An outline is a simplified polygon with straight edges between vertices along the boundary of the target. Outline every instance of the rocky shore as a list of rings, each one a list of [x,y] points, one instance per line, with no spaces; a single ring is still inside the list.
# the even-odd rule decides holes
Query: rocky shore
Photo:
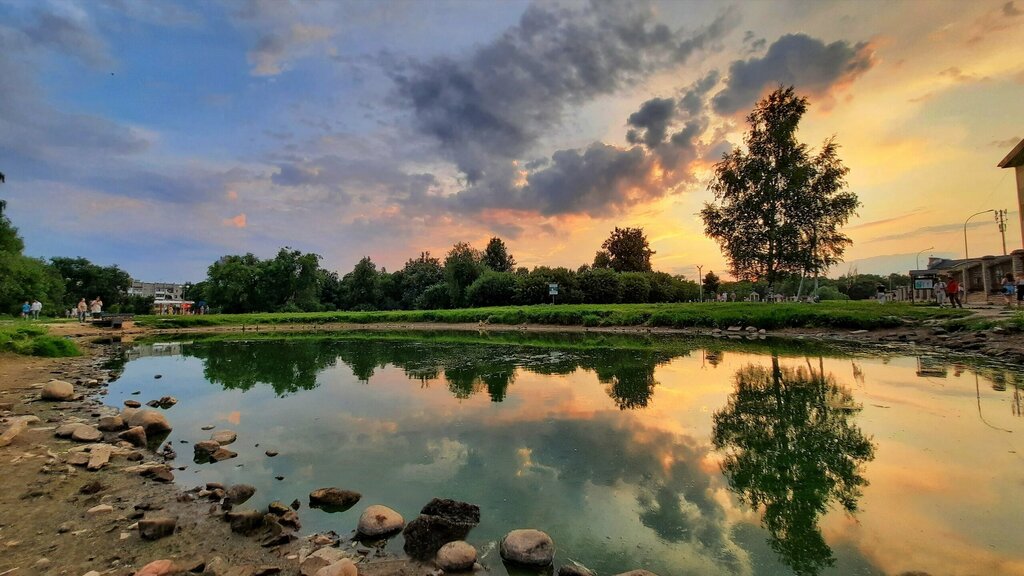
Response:
[[[345,510],[358,506],[360,493],[336,486],[314,490],[305,502],[272,502],[266,510],[246,506],[256,489],[243,483],[229,486],[212,483],[185,489],[174,483],[174,474],[192,466],[233,457],[229,447],[237,435],[222,429],[190,447],[193,454],[180,454],[165,440],[174,423],[163,411],[177,403],[170,395],[143,404],[129,399],[121,410],[104,404],[106,385],[118,376],[106,364],[105,347],[79,339],[86,356],[68,359],[38,359],[6,355],[0,359],[0,477],[4,478],[0,504],[8,513],[0,517],[0,576],[56,574],[75,576],[201,574],[217,576],[258,576],[281,574],[308,576],[405,576],[486,573],[473,546],[464,539],[481,520],[479,508],[471,503],[433,499],[408,524],[399,513],[379,503],[362,508],[356,529],[347,535],[301,533],[301,513],[306,506]],[[504,563],[539,574],[584,575],[592,572],[574,562],[557,566],[554,541],[540,529],[513,529],[500,543],[500,555]],[[392,557],[385,552],[384,544],[390,538],[403,538],[405,557]],[[643,576],[652,573],[636,569],[622,575]]]

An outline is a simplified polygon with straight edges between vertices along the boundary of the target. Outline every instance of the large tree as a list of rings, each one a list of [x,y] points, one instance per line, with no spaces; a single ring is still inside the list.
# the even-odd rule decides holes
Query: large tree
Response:
[[[648,242],[642,228],[620,228],[616,227],[602,245],[602,249],[607,255],[608,266],[618,272],[651,272],[650,258],[655,252],[649,248]],[[598,261],[604,259],[599,252],[595,260],[595,267],[604,267],[598,265]]]
[[[709,188],[715,195],[715,203],[706,203],[701,212],[706,234],[718,241],[724,252],[733,275],[744,280],[764,280],[770,285],[787,273],[820,273],[839,261],[845,249],[852,241],[839,230],[860,206],[856,194],[848,190],[845,178],[848,170],[839,159],[834,139],[827,139],[816,156],[796,138],[798,125],[808,106],[807,99],[796,95],[794,89],[780,87],[760,101],[747,118],[750,128],[744,138],[745,150],[738,149],[724,155],[714,168],[714,176]]]
[[[452,305],[457,308],[466,306],[466,289],[483,273],[482,254],[467,243],[459,242],[449,252],[444,263],[444,273],[450,296]]]
[[[503,241],[497,237],[492,237],[485,248],[483,255],[482,263],[490,269],[496,272],[513,272],[516,265],[516,261],[508,251],[507,247]]]

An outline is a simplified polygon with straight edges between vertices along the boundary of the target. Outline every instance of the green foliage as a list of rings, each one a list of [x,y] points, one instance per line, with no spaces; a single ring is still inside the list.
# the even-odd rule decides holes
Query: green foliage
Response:
[[[375,310],[379,307],[381,300],[381,279],[375,265],[369,257],[363,257],[355,266],[353,271],[343,277],[342,281],[343,291],[347,308],[355,310]]]
[[[834,286],[823,286],[825,287],[820,287],[817,293],[818,298],[822,301],[833,300],[850,300],[849,296],[839,291],[839,289]]]
[[[415,301],[415,307],[420,310],[437,310],[446,309],[451,307],[451,298],[449,289],[447,284],[443,283],[437,283],[427,288]]]
[[[645,303],[650,301],[651,285],[649,274],[634,272],[627,272],[620,275],[621,291],[621,302],[626,303]]]
[[[461,242],[454,245],[447,255],[444,264],[445,279],[448,286],[452,304],[457,307],[466,306],[466,290],[480,275],[483,271],[483,265],[481,261],[481,254],[467,243]]]
[[[286,308],[311,311],[319,309],[322,295],[320,288],[325,276],[319,267],[320,255],[307,254],[285,247],[271,260],[261,260],[253,254],[224,256],[208,268],[207,280],[203,284],[203,293],[210,307],[230,313],[243,313],[282,310]]]
[[[850,240],[840,231],[859,205],[856,195],[846,189],[845,175],[848,171],[839,158],[834,140],[827,140],[816,157],[812,157],[809,149],[795,138],[798,125],[807,108],[807,99],[797,96],[792,87],[777,89],[758,103],[747,119],[750,127],[744,138],[746,151],[738,149],[725,155],[714,168],[715,174],[709,188],[714,194],[716,203],[706,203],[701,212],[706,234],[718,241],[729,263],[731,273],[739,279],[766,281],[772,287],[782,274],[801,272],[818,274],[839,261]]]
[[[80,351],[74,341],[67,338],[56,337],[48,334],[46,328],[42,326],[13,322],[0,324],[0,351],[12,352],[18,354],[45,357],[68,357],[80,355]]]
[[[488,306],[498,306],[512,301],[516,291],[517,283],[516,276],[508,272],[502,272],[486,271],[468,287],[466,296],[470,305],[475,307]]]
[[[586,271],[578,276],[585,303],[595,304],[607,304],[616,303],[621,300],[623,291],[622,282],[618,273],[611,269],[603,268],[597,268]]]
[[[721,280],[713,271],[709,271],[703,279],[703,288],[706,296],[717,294],[721,285]]]
[[[89,301],[98,296],[104,303],[106,308],[122,303],[132,282],[130,275],[116,266],[99,266],[84,258],[75,258],[55,257],[50,260],[51,264],[64,281],[66,298],[60,305],[63,308],[75,306],[82,297]]]
[[[497,272],[513,272],[516,265],[515,259],[509,254],[505,243],[499,238],[493,236],[488,243],[484,251],[482,258],[482,264],[491,270]]]
[[[598,266],[598,259],[605,260],[600,251],[595,259],[594,268],[600,268],[609,267],[619,272],[648,272],[652,270],[650,259],[655,252],[649,248],[648,242],[642,228],[621,228],[616,227],[602,245],[602,251],[607,254],[607,266]]]

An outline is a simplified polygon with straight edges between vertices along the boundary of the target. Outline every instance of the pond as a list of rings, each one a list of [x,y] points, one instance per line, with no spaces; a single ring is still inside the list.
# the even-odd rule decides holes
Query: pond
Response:
[[[642,567],[659,574],[897,574],[902,572],[1024,574],[1019,520],[1024,516],[1024,420],[1021,416],[1023,375],[1001,368],[963,365],[938,358],[844,351],[813,344],[575,335],[355,334],[248,340],[241,337],[137,346],[127,351],[121,377],[109,387],[108,403],[173,396],[180,402],[166,412],[175,429],[169,439],[179,451],[177,481],[188,488],[210,481],[253,484],[258,490],[246,507],[299,499],[304,533],[330,529],[348,536],[365,505],[385,504],[411,520],[432,497],[454,498],[481,506],[481,523],[468,536],[493,574],[508,574],[494,546],[512,528],[537,528],[550,533],[557,547],[556,565],[573,559],[604,575]],[[234,460],[193,465],[190,444],[210,437],[207,425],[238,432]],[[308,492],[327,485],[360,491],[363,499],[351,510],[334,514],[306,507]],[[401,535],[387,546],[400,554]]]

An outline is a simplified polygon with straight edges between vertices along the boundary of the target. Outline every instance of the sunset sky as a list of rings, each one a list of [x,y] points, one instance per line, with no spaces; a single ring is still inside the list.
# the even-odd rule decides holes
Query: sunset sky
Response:
[[[799,136],[813,147],[835,134],[862,208],[846,230],[855,243],[835,273],[904,271],[914,266],[915,254],[962,257],[964,219],[980,209],[1009,209],[1008,249],[1021,248],[1013,172],[995,166],[1024,135],[1024,63],[1018,48],[1024,29],[1023,0],[928,2],[408,2],[189,2],[0,0],[0,170],[8,177],[0,192],[31,256],[82,256],[101,264],[117,264],[139,279],[181,282],[202,280],[207,266],[222,255],[249,252],[269,258],[283,245],[323,255],[325,267],[345,273],[365,254],[392,271],[424,249],[441,256],[457,240],[482,248],[490,236],[502,236],[521,266],[587,264],[613,226],[643,226],[652,242],[655,269],[694,276],[696,264],[724,273],[724,259],[695,214],[706,200],[710,166],[742,139],[745,114],[767,89],[791,84],[812,103]],[[1002,251],[993,217],[975,217],[969,230],[972,256]]]

